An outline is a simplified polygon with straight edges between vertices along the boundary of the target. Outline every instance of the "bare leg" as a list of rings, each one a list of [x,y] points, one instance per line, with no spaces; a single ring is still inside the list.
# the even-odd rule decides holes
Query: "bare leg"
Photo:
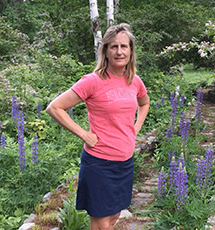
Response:
[[[120,212],[113,215],[104,217],[90,217],[90,230],[113,230],[113,228],[115,224],[119,217],[120,213]]]

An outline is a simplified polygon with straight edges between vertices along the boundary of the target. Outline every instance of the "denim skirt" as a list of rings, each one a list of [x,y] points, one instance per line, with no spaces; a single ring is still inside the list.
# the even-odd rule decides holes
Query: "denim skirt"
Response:
[[[76,208],[78,210],[86,210],[90,216],[95,217],[103,217],[115,214],[128,207],[131,203],[133,180],[133,157],[125,161],[112,161],[98,158],[93,156],[89,154],[83,149],[81,157],[81,164],[79,174],[78,191],[77,189]]]

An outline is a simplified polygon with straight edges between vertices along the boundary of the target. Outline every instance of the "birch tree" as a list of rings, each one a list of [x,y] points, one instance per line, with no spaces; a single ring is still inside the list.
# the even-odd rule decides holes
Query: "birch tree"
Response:
[[[97,61],[97,53],[99,42],[102,38],[102,34],[99,23],[99,15],[98,11],[97,0],[89,0],[90,10],[90,16],[92,28],[93,33],[94,37],[94,50],[96,59]]]
[[[107,27],[111,26],[113,24],[114,20],[114,1],[112,0],[107,0],[106,3],[106,7],[107,23]]]

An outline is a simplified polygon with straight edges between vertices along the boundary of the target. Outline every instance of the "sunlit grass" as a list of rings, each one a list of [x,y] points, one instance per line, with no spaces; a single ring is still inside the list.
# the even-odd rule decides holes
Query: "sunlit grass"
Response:
[[[214,79],[215,79],[215,72],[212,71],[204,68],[201,68],[196,70],[190,65],[185,65],[184,68],[184,76],[191,84],[196,83],[208,84],[212,84]]]

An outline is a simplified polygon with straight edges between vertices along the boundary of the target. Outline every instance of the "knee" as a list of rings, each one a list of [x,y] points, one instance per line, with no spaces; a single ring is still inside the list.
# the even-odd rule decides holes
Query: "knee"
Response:
[[[104,222],[102,223],[91,223],[91,226],[90,230],[112,230],[112,225],[108,222]]]
[[[114,225],[117,221],[120,215],[120,211],[119,213],[114,214],[111,219],[111,225]]]
[[[117,221],[119,217],[120,213],[118,213],[107,217],[99,218],[92,217],[90,218],[91,220],[91,226],[90,230],[113,230],[113,227],[114,225]]]
[[[111,224],[109,220],[110,219],[97,218],[91,217],[91,225],[90,230],[107,230],[111,229]]]

